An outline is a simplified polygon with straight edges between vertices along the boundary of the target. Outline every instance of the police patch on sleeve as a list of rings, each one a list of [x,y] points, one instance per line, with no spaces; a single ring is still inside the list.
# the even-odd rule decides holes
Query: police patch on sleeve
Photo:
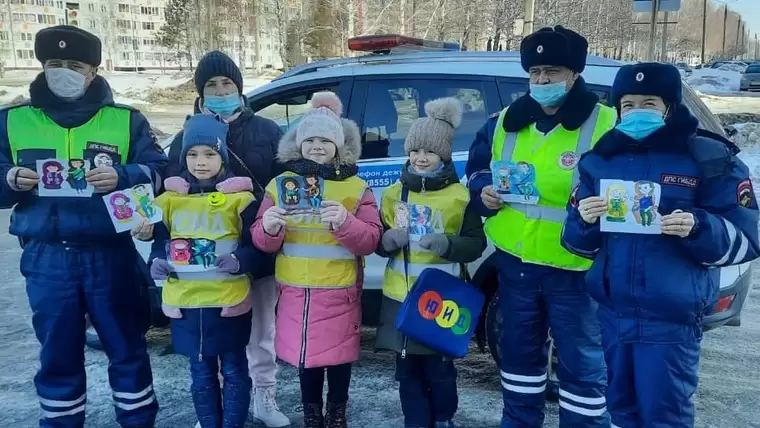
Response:
[[[737,203],[741,206],[749,209],[752,205],[753,188],[750,179],[746,179],[740,183],[737,187]]]

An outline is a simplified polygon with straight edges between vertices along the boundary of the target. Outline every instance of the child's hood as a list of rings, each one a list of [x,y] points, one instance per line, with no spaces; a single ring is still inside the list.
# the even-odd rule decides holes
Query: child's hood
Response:
[[[361,135],[358,127],[352,120],[341,118],[345,140],[344,145],[337,150],[337,157],[340,165],[356,165],[361,155]],[[300,143],[296,138],[298,127],[297,126],[290,128],[281,139],[278,146],[277,158],[281,162],[296,161],[302,159]]]

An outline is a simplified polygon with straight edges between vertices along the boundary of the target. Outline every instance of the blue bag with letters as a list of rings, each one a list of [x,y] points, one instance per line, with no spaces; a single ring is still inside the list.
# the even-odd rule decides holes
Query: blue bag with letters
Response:
[[[436,268],[425,268],[416,279],[402,305],[395,322],[395,327],[405,335],[447,357],[460,358],[466,356],[471,341],[478,323],[481,309],[484,303],[484,295],[475,287],[462,279]],[[408,282],[409,245],[403,248],[406,276]],[[402,187],[402,202],[408,202],[408,188]]]

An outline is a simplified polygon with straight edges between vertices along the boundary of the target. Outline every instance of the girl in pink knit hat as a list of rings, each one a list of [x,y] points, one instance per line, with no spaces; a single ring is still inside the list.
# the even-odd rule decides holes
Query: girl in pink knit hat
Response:
[[[277,158],[284,164],[286,171],[268,185],[255,223],[251,229],[253,244],[265,252],[276,253],[275,276],[281,290],[277,314],[275,348],[279,358],[299,368],[304,416],[304,426],[308,428],[347,428],[346,410],[352,363],[358,359],[360,343],[362,265],[363,257],[372,254],[378,244],[382,230],[377,205],[368,184],[357,176],[361,145],[359,129],[354,122],[340,117],[342,106],[337,96],[330,92],[313,94],[312,110],[304,116],[299,125],[286,133],[279,143]],[[295,194],[292,185],[288,189],[288,200],[303,199],[310,201],[308,208],[292,211],[283,202],[284,177],[305,183]],[[323,416],[322,395],[325,373],[329,384],[326,412]]]

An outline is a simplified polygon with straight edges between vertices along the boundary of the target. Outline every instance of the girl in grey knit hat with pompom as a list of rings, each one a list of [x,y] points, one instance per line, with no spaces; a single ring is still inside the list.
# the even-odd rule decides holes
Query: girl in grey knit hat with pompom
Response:
[[[466,279],[466,264],[477,260],[486,248],[486,240],[480,216],[469,209],[469,191],[460,182],[452,160],[452,141],[462,116],[462,104],[457,98],[442,98],[425,103],[426,117],[416,120],[412,125],[405,141],[405,150],[410,160],[403,166],[400,180],[383,192],[381,210],[384,232],[377,253],[389,259],[384,278],[382,311],[377,336],[377,348],[397,351],[396,370],[405,428],[456,427],[452,421],[458,407],[457,376],[453,361],[405,336],[395,328],[396,316],[412,285],[421,271],[426,268],[437,268]],[[402,248],[409,244],[409,259],[406,268]],[[401,196],[407,192],[406,200]]]

